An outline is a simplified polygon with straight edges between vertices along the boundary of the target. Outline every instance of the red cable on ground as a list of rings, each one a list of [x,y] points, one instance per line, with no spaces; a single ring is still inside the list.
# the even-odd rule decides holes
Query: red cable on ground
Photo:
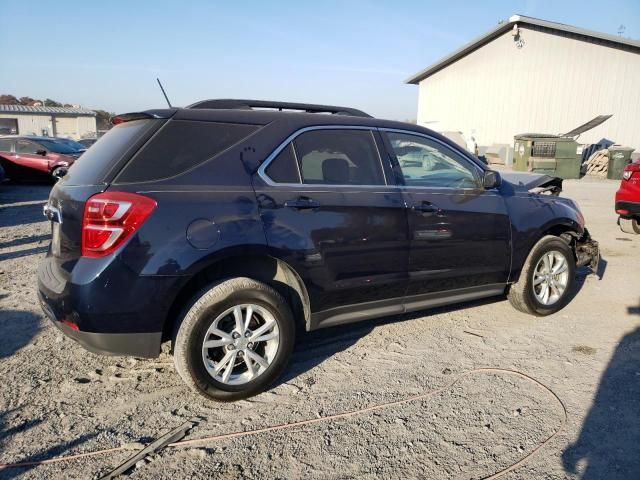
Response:
[[[453,381],[444,387],[401,400],[384,403],[333,415],[295,422],[288,423],[252,430],[235,432],[180,441],[166,445],[170,447],[186,447],[196,444],[215,442],[235,438],[310,425],[318,423],[338,420],[416,401],[428,398],[449,389],[466,377],[481,373],[493,373],[514,375],[534,383],[545,391],[551,394],[561,407],[563,412],[563,416],[561,424],[556,431],[543,441],[533,450],[518,461],[499,471],[488,476],[482,477],[482,480],[493,480],[519,467],[546,445],[562,430],[567,421],[567,412],[566,407],[558,395],[548,387],[529,375],[513,370],[498,368],[479,368],[461,374]],[[0,464],[0,470],[11,468],[42,465],[73,460],[126,450],[125,446],[113,448],[37,461],[31,461],[8,464]]]

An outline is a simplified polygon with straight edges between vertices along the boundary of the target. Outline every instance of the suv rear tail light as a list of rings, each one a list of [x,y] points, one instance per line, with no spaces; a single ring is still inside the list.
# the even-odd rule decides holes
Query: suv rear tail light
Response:
[[[626,166],[623,172],[623,179],[625,180],[629,180],[633,176],[635,172],[639,177],[640,175],[640,163],[633,163]]]
[[[85,205],[82,226],[82,239],[81,250],[82,256],[91,257],[102,257],[110,254],[120,246],[137,230],[153,211],[157,205],[156,201],[148,197],[137,194],[125,192],[107,192],[97,194],[89,198]]]

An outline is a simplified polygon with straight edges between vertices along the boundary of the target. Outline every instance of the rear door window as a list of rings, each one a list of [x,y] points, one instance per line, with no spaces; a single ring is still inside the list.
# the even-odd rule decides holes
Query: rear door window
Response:
[[[16,143],[16,153],[21,154],[36,154],[38,150],[45,150],[41,146],[40,148],[34,143],[30,141],[26,140],[18,140]]]
[[[348,129],[327,129],[310,131],[300,134],[293,142],[296,156],[299,162],[303,183],[308,184],[349,185],[386,185],[380,158],[373,135],[370,130]]]
[[[117,183],[126,183],[157,180],[175,176],[203,163],[229,148],[248,136],[260,127],[253,125],[174,120],[165,125],[135,157],[130,161],[117,178]],[[89,152],[101,143],[99,141]]]

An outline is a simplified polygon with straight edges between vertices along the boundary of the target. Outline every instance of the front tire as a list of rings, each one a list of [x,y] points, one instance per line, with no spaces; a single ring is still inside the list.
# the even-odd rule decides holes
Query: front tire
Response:
[[[222,401],[233,401],[249,397],[263,391],[280,376],[287,364],[294,346],[295,326],[291,309],[283,297],[270,286],[252,279],[240,277],[223,281],[200,291],[186,310],[179,326],[174,335],[173,348],[174,363],[180,376],[191,389],[207,398]]]
[[[545,236],[533,247],[524,265],[517,282],[511,285],[507,294],[509,301],[516,309],[526,313],[538,316],[544,316],[552,314],[563,308],[569,301],[571,292],[575,283],[575,260],[573,252],[568,244],[560,238],[555,236]]]

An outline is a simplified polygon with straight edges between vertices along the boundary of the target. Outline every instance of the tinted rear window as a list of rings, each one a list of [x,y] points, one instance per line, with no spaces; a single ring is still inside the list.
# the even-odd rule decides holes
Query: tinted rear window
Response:
[[[174,176],[184,172],[198,165],[215,156],[248,136],[260,127],[254,125],[234,124],[174,120],[168,123],[129,163],[117,178],[118,183],[123,183],[156,180]]]
[[[75,185],[90,185],[104,183],[106,175],[116,163],[120,161],[127,154],[128,150],[134,147],[137,141],[162,124],[162,120],[137,120],[118,125],[110,130],[75,162],[64,179],[66,184]]]

